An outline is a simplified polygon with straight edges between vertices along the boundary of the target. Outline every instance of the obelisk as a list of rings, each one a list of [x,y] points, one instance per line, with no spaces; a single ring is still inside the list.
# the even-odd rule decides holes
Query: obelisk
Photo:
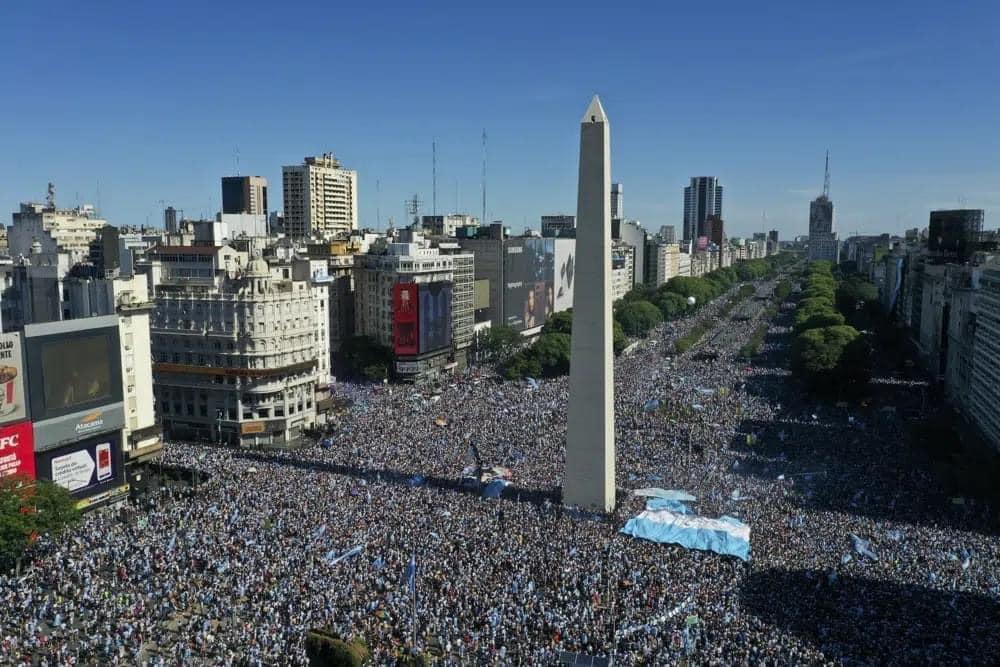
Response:
[[[569,405],[565,471],[563,483],[563,504],[607,512],[613,511],[615,503],[615,458],[612,347],[613,340],[611,274],[610,149],[608,120],[599,99],[595,95],[582,120],[581,128],[576,239],[576,281],[574,286]]]

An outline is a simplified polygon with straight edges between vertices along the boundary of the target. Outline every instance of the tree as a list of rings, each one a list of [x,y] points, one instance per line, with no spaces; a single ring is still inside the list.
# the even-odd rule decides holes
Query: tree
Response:
[[[573,314],[571,308],[570,310],[558,312],[549,317],[542,329],[542,334],[551,333],[559,333],[572,334],[572,328]]]
[[[616,318],[620,323],[625,334],[634,337],[645,337],[649,331],[663,320],[663,315],[657,307],[648,301],[629,301],[617,309]]]
[[[533,353],[541,369],[541,374],[546,377],[554,377],[568,373],[570,368],[571,338],[568,334],[558,333],[542,335],[529,351]]]
[[[672,278],[659,288],[661,292],[673,292],[679,294],[686,299],[691,296],[695,297],[696,301],[695,307],[698,308],[706,304],[714,297],[711,285],[706,281],[699,277],[683,276],[677,276]]]
[[[815,312],[800,320],[797,317],[794,329],[797,334],[807,330],[832,326],[842,325],[846,322],[843,315],[832,310]]]
[[[785,301],[791,293],[792,286],[788,280],[781,280],[775,287],[773,292],[775,299],[779,302]]]
[[[871,345],[866,337],[859,335],[851,341],[844,347],[839,363],[835,370],[835,375],[838,382],[850,390],[858,391],[869,383],[871,375],[871,361],[872,349]]]
[[[842,325],[806,330],[794,338],[791,350],[792,367],[794,371],[815,387],[825,384],[827,388],[837,388],[836,383],[839,379],[836,372],[846,347],[859,336],[858,331],[851,326]]]
[[[625,334],[621,324],[618,320],[613,320],[613,351],[616,356],[621,354],[628,346],[628,339]]]
[[[836,304],[838,309],[848,317],[865,308],[870,303],[877,303],[879,298],[878,291],[875,285],[857,276],[853,276],[841,282],[836,291]]]
[[[486,358],[502,361],[510,357],[523,343],[524,339],[515,329],[509,326],[489,327],[482,336],[480,346]]]
[[[688,308],[686,297],[674,292],[661,292],[656,295],[653,302],[659,309],[664,320],[670,321],[678,318],[682,316]]]
[[[76,507],[76,502],[65,488],[44,480],[35,481],[23,476],[10,476],[0,479],[0,571],[8,570],[18,565],[25,552],[40,535],[57,536],[79,520],[80,514]]]
[[[345,340],[341,348],[341,354],[345,371],[351,377],[380,381],[387,376],[393,362],[393,353],[391,349],[377,343],[373,338],[366,336],[354,336]]]
[[[629,301],[650,301],[655,293],[654,289],[644,284],[640,284],[635,286],[620,299],[620,301],[628,302]]]

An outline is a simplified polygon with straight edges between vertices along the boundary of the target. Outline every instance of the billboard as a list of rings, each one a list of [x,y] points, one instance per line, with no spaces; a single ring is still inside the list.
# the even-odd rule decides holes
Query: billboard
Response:
[[[107,316],[25,326],[25,352],[32,419],[36,422],[104,408],[122,401],[121,363],[117,316]]]
[[[572,308],[573,302],[573,291],[575,279],[575,239],[554,239],[554,265],[553,269],[554,289],[554,312],[560,312]]]
[[[21,333],[6,333],[0,335],[0,424],[4,424],[21,421],[27,419],[27,407],[24,386],[24,369],[22,360]]]
[[[116,432],[93,437],[55,449],[37,453],[37,478],[51,481],[67,489],[73,497],[82,498],[98,494],[123,484],[124,478],[120,434]]]
[[[420,283],[419,288],[419,350],[421,354],[448,347],[452,345],[452,283],[443,281],[428,283]]]
[[[505,248],[504,263],[504,323],[520,331],[542,326],[553,311],[555,300],[553,277],[555,260],[555,238],[527,238],[523,239],[512,239]]]
[[[121,430],[124,426],[124,404],[119,402],[115,404],[53,418],[34,423],[36,449],[45,450],[92,435],[109,431]]]
[[[0,479],[12,475],[20,475],[35,479],[35,459],[32,424],[28,421],[23,421],[19,423],[0,426]]]
[[[396,283],[393,289],[393,332],[394,352],[398,355],[415,355],[419,353],[419,346],[418,287],[416,283]]]

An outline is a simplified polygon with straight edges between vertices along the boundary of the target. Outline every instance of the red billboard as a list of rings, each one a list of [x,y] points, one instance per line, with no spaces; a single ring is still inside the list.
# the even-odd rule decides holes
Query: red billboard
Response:
[[[396,283],[393,289],[393,332],[394,352],[398,355],[415,355],[419,353],[419,314],[418,287],[416,283]]]
[[[33,430],[32,424],[29,420],[0,427],[0,478],[15,474],[35,478],[35,464]]]

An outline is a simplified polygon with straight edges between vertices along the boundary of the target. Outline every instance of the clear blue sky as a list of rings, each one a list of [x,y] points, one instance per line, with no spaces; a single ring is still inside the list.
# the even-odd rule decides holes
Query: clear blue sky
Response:
[[[280,205],[280,167],[327,150],[359,172],[361,225],[402,217],[404,198],[418,192],[431,212],[431,139],[438,142],[438,213],[458,208],[480,214],[480,134],[485,127],[489,138],[489,216],[519,229],[545,213],[575,212],[578,122],[594,91],[600,94],[611,121],[613,175],[625,185],[625,213],[652,229],[681,222],[683,186],[692,175],[718,175],[726,189],[724,216],[731,236],[760,230],[762,210],[784,238],[805,231],[809,200],[821,190],[823,150],[831,149],[836,226],[841,233],[891,231],[925,225],[931,207],[985,207],[987,228],[1000,227],[1000,10],[997,2],[937,2],[599,3],[466,3],[135,2],[7,2],[0,11],[0,211],[7,222],[19,201],[43,198],[47,181],[56,182],[59,204],[100,201],[104,215],[114,224],[161,223],[161,199],[191,215],[212,214],[220,207],[219,176],[234,173],[234,153],[238,146],[241,172],[268,177],[272,209]]]

